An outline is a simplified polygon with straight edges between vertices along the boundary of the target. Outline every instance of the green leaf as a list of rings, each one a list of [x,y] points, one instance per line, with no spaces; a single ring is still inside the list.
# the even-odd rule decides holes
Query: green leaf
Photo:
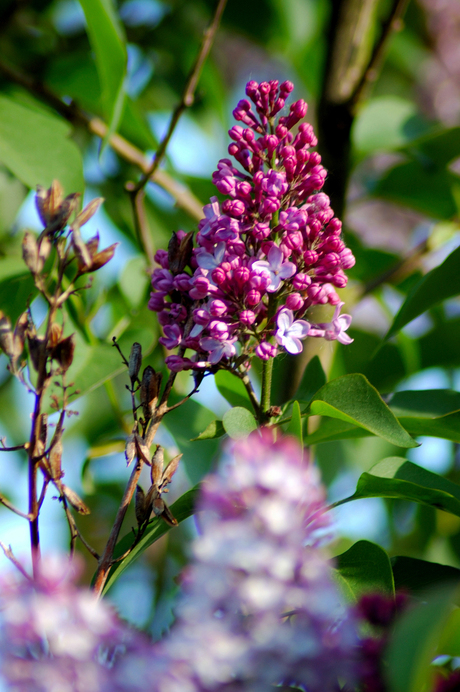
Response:
[[[388,339],[414,319],[430,308],[444,300],[456,296],[460,293],[460,273],[459,269],[460,257],[460,247],[457,247],[443,263],[424,276],[410,292],[394,320],[385,338]]]
[[[28,108],[1,94],[0,99],[0,161],[20,180],[28,187],[34,189],[38,183],[48,189],[54,179],[59,179],[66,193],[82,192],[84,188],[83,167],[79,148],[68,138],[72,128],[62,119],[49,114]]]
[[[314,356],[309,362],[305,370],[300,384],[294,398],[297,400],[308,404],[319,389],[326,384],[327,379],[318,356]]]
[[[302,447],[303,445],[303,439],[302,420],[300,406],[298,402],[294,400],[292,410],[291,420],[286,431],[287,434],[295,436],[299,441]]]
[[[350,497],[337,503],[337,505],[353,500],[374,497],[396,498],[421,503],[460,516],[460,486],[403,458],[397,457],[389,457],[379,462],[360,476],[355,493]]]
[[[460,393],[450,389],[433,389],[429,390],[408,390],[395,393],[391,398],[389,405],[391,409],[397,416],[426,418],[430,419],[445,416],[451,413],[460,411]]]
[[[309,415],[326,415],[363,428],[397,446],[408,448],[419,446],[401,425],[375,389],[362,374],[351,374],[335,379],[328,383],[317,392],[308,410]]]
[[[396,149],[419,136],[421,132],[426,129],[426,125],[418,115],[418,109],[414,102],[395,96],[380,96],[369,101],[360,111],[353,125],[352,132],[352,139],[355,147],[360,154],[366,154],[380,150]]]
[[[197,441],[202,440],[213,439],[221,437],[225,434],[225,430],[221,420],[214,420],[207,426],[205,430],[196,437],[190,441]]]
[[[449,615],[442,630],[437,647],[437,655],[446,655],[454,657],[460,657],[460,608],[456,608]],[[456,602],[458,606],[459,600],[457,595]]]
[[[164,417],[163,424],[173,436],[180,450],[184,455],[182,462],[192,483],[196,484],[210,471],[214,456],[218,448],[218,440],[209,438],[204,440],[192,441],[216,418],[214,413],[194,400],[190,399]],[[170,405],[178,402],[180,398],[173,394],[170,399]]]
[[[410,609],[397,622],[387,650],[387,674],[392,692],[420,692],[420,690],[431,689],[429,680],[433,672],[430,665],[437,652],[437,646],[440,634],[449,615],[454,591],[454,587],[445,587],[427,596],[425,602]]]
[[[13,328],[17,319],[25,310],[27,306],[37,294],[37,290],[35,286],[33,278],[30,273],[18,275],[7,278],[0,282],[0,309],[10,318]]]
[[[231,409],[224,414],[222,422],[225,430],[231,438],[238,439],[246,437],[253,431],[257,429],[257,424],[255,418],[246,408],[240,407],[236,407]]]
[[[394,556],[391,561],[396,589],[404,589],[419,595],[426,592],[428,588],[449,582],[453,582],[460,583],[460,569],[453,567],[415,558],[403,556]]]
[[[368,431],[354,425],[347,423],[342,420],[325,417],[321,420],[320,425],[317,430],[307,436],[304,441],[307,446],[320,443],[346,439],[353,439],[362,437],[366,437],[372,435]]]
[[[363,593],[379,591],[393,595],[395,590],[392,570],[390,560],[386,552],[377,544],[361,539],[345,552],[335,558],[337,581],[343,590],[346,597],[350,600],[357,602]]]
[[[410,161],[396,166],[386,173],[376,186],[374,194],[378,196],[414,209],[435,218],[442,219],[450,219],[458,213],[458,209],[456,201],[456,196],[459,185],[458,177],[449,171],[425,161]]]
[[[253,408],[246,389],[240,378],[230,372],[223,370],[219,370],[215,375],[215,383],[220,394],[234,407],[244,407],[253,413]]]
[[[133,550],[121,561],[113,566],[111,570],[103,591],[104,596],[126,568],[130,566],[135,560],[139,558],[146,549],[169,531],[172,527],[165,522],[160,518],[154,518],[149,524],[145,534]],[[191,516],[194,512],[194,508],[199,489],[195,487],[184,494],[175,502],[170,507],[172,513],[179,523]],[[125,553],[133,543],[133,532],[131,531],[120,540],[117,545],[114,552],[114,558],[119,557]]]
[[[123,86],[126,73],[127,61],[127,55],[122,28],[118,20],[111,0],[80,0],[87,22],[87,31],[96,59],[96,64],[102,89],[102,99],[104,110],[109,126],[106,140],[118,127],[123,111],[125,94]]]
[[[407,417],[402,417],[399,419],[401,423],[411,435],[417,436],[421,435],[425,436],[438,437],[460,443],[460,411],[452,414],[434,419]]]

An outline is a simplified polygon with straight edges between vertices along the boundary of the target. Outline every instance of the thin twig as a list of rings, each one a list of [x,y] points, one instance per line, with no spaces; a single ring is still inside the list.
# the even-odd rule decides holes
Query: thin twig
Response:
[[[203,39],[197,57],[188,77],[183,93],[182,97],[172,114],[168,130],[166,134],[160,143],[155,153],[151,164],[139,181],[132,190],[132,195],[137,195],[156,171],[165,155],[167,147],[179,120],[183,112],[193,104],[195,92],[202,69],[211,49],[227,0],[219,0],[212,22],[204,33]]]
[[[133,192],[135,187],[132,182],[128,182],[126,186],[130,199],[133,211],[133,215],[136,233],[140,243],[144,249],[148,262],[149,267],[153,269],[154,263],[154,247],[145,210],[145,206],[144,201],[145,193],[144,189],[139,190],[138,193]]]
[[[0,496],[0,503],[19,516],[25,519],[30,520],[30,515],[25,513],[24,513],[18,509],[11,503],[5,498],[1,495]]]
[[[7,547],[1,540],[0,542],[0,547],[3,551],[7,559],[11,561],[14,565],[27,580],[32,581],[32,579],[14,555],[12,551],[11,545]]]
[[[111,531],[103,553],[100,559],[94,585],[94,591],[100,597],[101,595],[112,564],[113,554],[123,521],[130,503],[135,491],[143,465],[142,459],[138,458],[127,485],[119,508]]]
[[[24,443],[24,444],[11,447],[0,446],[0,451],[11,452],[16,451],[23,450],[27,448],[28,443]],[[3,442],[2,440],[2,444],[3,446]]]
[[[395,31],[400,30],[402,17],[403,17],[410,0],[394,0],[392,7],[386,20],[382,26],[382,31],[379,39],[374,47],[373,51],[365,70],[356,86],[350,99],[350,103],[355,106],[364,99],[369,88],[377,79],[385,54],[389,40]]]
[[[0,60],[0,72],[9,80],[21,86],[49,105],[67,120],[72,123],[77,123],[84,126],[92,133],[103,139],[107,135],[108,127],[101,119],[89,116],[74,102],[67,104],[63,101],[45,85],[35,80],[4,63]],[[193,193],[163,170],[157,170],[152,178],[152,182],[156,183],[173,197],[177,205],[194,219],[200,220],[203,215],[201,202],[195,197]],[[150,168],[150,161],[140,149],[118,134],[114,134],[109,137],[109,142],[114,151],[125,160],[137,166],[144,173]]]

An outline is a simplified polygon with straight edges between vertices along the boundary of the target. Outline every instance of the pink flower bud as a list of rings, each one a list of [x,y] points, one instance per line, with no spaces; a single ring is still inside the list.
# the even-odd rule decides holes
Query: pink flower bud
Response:
[[[294,276],[292,283],[294,288],[299,291],[304,291],[310,286],[312,281],[310,276],[304,273],[299,273]]]
[[[154,259],[156,263],[160,265],[163,269],[169,269],[168,253],[167,251],[163,249],[159,249],[155,254]]]
[[[261,359],[266,361],[276,356],[277,354],[277,347],[269,342],[263,342],[255,348],[255,354]]]
[[[304,257],[305,265],[312,265],[316,263],[318,259],[318,255],[315,251],[311,250],[304,252],[303,258]]]
[[[162,310],[166,304],[164,298],[167,294],[163,292],[152,292],[149,299],[148,308],[153,311],[158,312]]]
[[[193,280],[193,288],[189,291],[190,296],[193,300],[197,300],[205,298],[208,294],[209,288],[209,281],[206,277],[202,276],[196,276]]]
[[[239,313],[239,319],[242,324],[246,326],[251,326],[255,321],[256,317],[255,313],[251,310],[244,310]]]
[[[216,317],[220,317],[226,314],[228,310],[226,304],[222,300],[216,299],[211,302],[209,311],[212,316]]]
[[[214,283],[219,286],[223,284],[225,282],[226,278],[226,273],[222,267],[216,267],[212,272],[211,276]]]
[[[291,310],[294,311],[300,310],[304,305],[304,301],[299,293],[292,293],[287,296],[286,301],[286,307]]]
[[[252,289],[247,293],[245,301],[248,306],[254,306],[258,304],[260,302],[261,298],[261,294],[258,290]]]

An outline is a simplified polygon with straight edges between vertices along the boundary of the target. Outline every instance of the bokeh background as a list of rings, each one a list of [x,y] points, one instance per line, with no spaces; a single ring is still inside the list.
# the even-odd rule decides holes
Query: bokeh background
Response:
[[[330,377],[362,371],[385,398],[402,389],[460,389],[460,302],[454,298],[416,319],[381,349],[376,350],[409,290],[425,272],[439,264],[460,242],[460,4],[455,0],[411,0],[385,46],[384,60],[375,70],[375,79],[352,109],[346,135],[337,143],[328,116],[328,85],[334,22],[344,2],[319,0],[229,0],[199,82],[193,106],[181,117],[161,169],[204,205],[214,193],[210,178],[218,160],[226,156],[231,114],[248,80],[293,80],[296,97],[309,101],[308,119],[320,135],[318,148],[331,172],[325,188],[343,217],[346,241],[358,259],[342,296],[352,317],[353,344],[347,347],[325,342],[307,348],[303,359],[280,358],[274,401],[280,402],[291,395],[309,358],[317,354]],[[82,495],[92,514],[77,520],[82,533],[100,550],[105,543],[128,475],[123,453],[126,432],[131,427],[126,373],[116,359],[102,363],[112,336],[141,341],[148,363],[161,370],[164,357],[155,316],[146,309],[149,292],[149,258],[134,225],[125,182],[139,179],[139,168],[91,133],[86,122],[70,117],[70,135],[83,160],[86,202],[98,195],[106,198],[103,207],[83,229],[85,239],[99,231],[102,246],[120,242],[114,259],[96,275],[93,285],[74,300],[67,317],[69,331],[76,331],[83,349],[101,347],[100,356],[86,361],[87,385],[71,408],[78,414],[67,420],[63,461],[67,483]],[[0,7],[0,96],[37,112],[57,115],[49,94],[77,107],[88,118],[105,116],[94,47],[88,37],[84,12],[77,0],[3,0]],[[216,4],[203,0],[126,0],[115,5],[128,55],[125,108],[117,132],[141,151],[151,156],[164,133],[173,109],[178,102]],[[336,554],[360,538],[376,540],[392,555],[408,555],[460,567],[460,520],[431,508],[395,500],[370,499],[336,508]],[[158,637],[170,625],[179,572],[187,562],[187,545],[197,529],[191,518],[154,545],[127,571],[108,594],[124,616]],[[42,230],[34,207],[34,192],[8,164],[6,135],[0,121],[0,308],[15,320],[27,301],[27,286],[10,283],[19,270],[23,229]],[[170,456],[183,451],[185,460],[171,487],[172,500],[197,483],[216,461],[220,441],[189,441],[230,406],[207,377],[191,402],[168,416],[158,438]],[[378,437],[317,443],[312,449],[332,502],[352,494],[360,474],[384,457],[403,453]],[[159,184],[148,183],[145,205],[153,248],[166,247],[173,230],[195,230],[198,220]],[[6,370],[6,357],[0,356],[0,434],[10,446],[27,440],[33,398]],[[405,456],[428,469],[460,481],[460,453],[456,439],[426,438]],[[0,492],[19,506],[26,507],[27,461],[18,452],[0,455]],[[42,509],[41,534],[45,551],[65,550],[69,540],[64,514],[51,492]],[[354,48],[368,59],[396,3],[375,0],[357,4],[368,7],[368,21]],[[27,562],[28,525],[0,506],[0,539]],[[192,388],[188,373],[177,379],[176,396],[183,396]],[[30,307],[37,322],[45,316],[45,306],[37,298]],[[83,553],[88,581],[94,569],[94,559]],[[123,534],[136,524],[133,511],[125,522]],[[313,432],[319,421],[311,420],[309,432]],[[10,568],[0,555],[0,569]],[[427,155],[424,142],[434,142]]]

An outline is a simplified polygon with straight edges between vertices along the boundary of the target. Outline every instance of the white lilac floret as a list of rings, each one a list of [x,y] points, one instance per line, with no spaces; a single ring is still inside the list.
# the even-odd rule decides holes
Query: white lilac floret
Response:
[[[169,356],[166,363],[173,370],[227,367],[250,361],[253,354],[263,359],[271,358],[277,351],[276,344],[294,354],[302,350],[304,333],[294,334],[311,307],[318,304],[342,305],[336,289],[344,287],[348,281],[344,271],[354,266],[354,257],[341,238],[341,222],[333,215],[327,195],[321,192],[326,176],[320,155],[311,149],[318,144],[312,126],[301,122],[307,111],[307,105],[302,99],[293,103],[287,114],[281,115],[293,86],[290,82],[251,82],[246,85],[247,99],[241,100],[234,111],[234,118],[240,123],[230,129],[229,158],[220,160],[212,179],[219,193],[226,198],[220,203],[216,196],[203,208],[204,216],[199,226],[194,249],[183,230],[174,235],[169,251],[159,250],[155,257],[160,267],[153,272],[150,308],[155,311],[164,330],[163,344],[170,349],[180,346],[191,357]],[[328,327],[312,324],[308,336],[351,343],[346,331],[351,318],[336,311]],[[277,321],[282,309],[292,311],[294,331],[287,337]],[[218,333],[212,327],[212,317],[216,317],[227,326]],[[171,324],[180,328],[180,334],[169,328]]]

